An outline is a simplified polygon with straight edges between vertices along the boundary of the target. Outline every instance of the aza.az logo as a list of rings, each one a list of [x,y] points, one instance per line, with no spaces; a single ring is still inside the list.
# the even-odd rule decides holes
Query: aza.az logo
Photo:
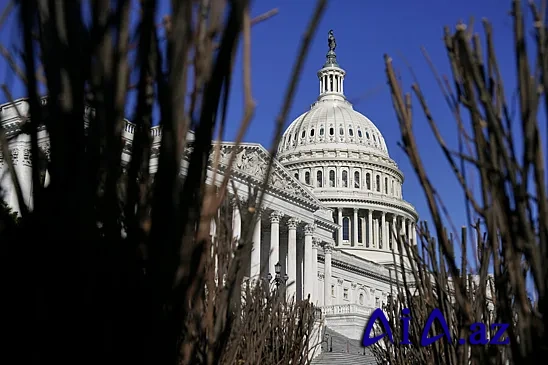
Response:
[[[484,323],[478,322],[470,325],[469,329],[471,333],[468,338],[462,338],[458,340],[458,344],[462,345],[468,343],[472,345],[506,345],[510,342],[508,337],[502,340],[502,338],[508,328],[508,324],[498,323],[492,323],[489,330]],[[391,327],[386,316],[382,310],[378,307],[371,315],[365,327],[362,343],[364,347],[371,346],[387,335],[390,343],[394,343],[394,340]],[[446,336],[447,341],[451,342],[450,330],[446,321],[442,313],[439,309],[434,309],[430,314],[423,328],[420,344],[421,347],[428,346]],[[411,345],[409,338],[410,309],[406,308],[402,310],[402,338],[399,344],[404,345]],[[431,337],[428,336],[432,329],[436,320],[442,329],[442,333]],[[372,336],[374,324],[379,321],[384,333],[373,337]]]

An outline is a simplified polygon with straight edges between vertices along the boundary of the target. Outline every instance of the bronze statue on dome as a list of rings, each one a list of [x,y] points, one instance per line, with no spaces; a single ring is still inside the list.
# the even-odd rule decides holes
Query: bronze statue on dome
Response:
[[[328,34],[328,44],[330,51],[334,52],[336,47],[336,41],[333,30],[330,30]]]

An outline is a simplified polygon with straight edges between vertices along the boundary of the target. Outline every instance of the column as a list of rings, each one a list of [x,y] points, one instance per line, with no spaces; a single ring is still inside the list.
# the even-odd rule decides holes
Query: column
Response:
[[[381,229],[382,243],[382,247],[385,251],[386,250],[388,249],[388,245],[386,237],[386,227],[385,212],[382,212],[381,219]]]
[[[362,241],[360,245],[363,246],[364,246],[367,238],[366,232],[367,232],[366,220],[367,219],[363,218],[360,220],[361,224],[362,236]]]
[[[295,218],[290,218],[288,221],[288,249],[287,256],[288,254],[287,266],[288,284],[290,284],[287,288],[287,297],[291,298],[296,294],[297,276],[297,227],[299,223],[299,220]]]
[[[400,216],[400,221],[399,236],[404,236],[405,239],[405,218]]]
[[[240,238],[241,234],[241,218],[239,206],[236,199],[234,199],[233,204],[232,225],[232,235],[235,248],[236,247]]]
[[[210,233],[209,233],[213,241],[216,237],[216,227],[215,218],[212,218],[210,224]]]
[[[284,214],[276,210],[270,214],[271,226],[271,239],[270,244],[269,267],[269,273],[273,276],[275,276],[275,266],[279,261],[280,257],[279,256],[279,223]]]
[[[358,218],[358,208],[354,208],[353,211],[353,246],[357,246],[358,242],[358,224],[359,226]]]
[[[400,252],[398,251],[397,242],[397,230],[396,219],[396,215],[393,215],[392,218],[391,228],[392,244],[392,249],[396,252]]]
[[[409,243],[412,237],[412,223],[410,219],[408,219],[407,222],[407,239]]]
[[[250,277],[252,278],[259,277],[261,268],[260,266],[261,250],[261,213],[259,212],[256,217],[256,221],[253,233],[253,239],[251,255],[251,260]]]
[[[417,232],[416,223],[414,223],[412,224],[413,232],[413,243],[414,245],[418,245],[417,236]]]
[[[312,290],[313,286],[312,277],[312,245],[313,235],[316,227],[312,224],[307,224],[305,227],[304,257],[304,282],[303,299],[307,298],[309,294],[312,296]]]
[[[324,244],[324,253],[325,257],[324,264],[324,305],[326,306],[331,305],[331,262],[332,246],[328,244]]]
[[[338,218],[337,223],[340,225],[338,233],[338,243],[337,241],[338,246],[342,246],[343,240],[343,232],[342,223],[343,225],[342,218],[342,208],[337,208],[338,216]]]
[[[312,292],[312,301],[315,305],[319,301],[318,292],[319,292],[318,287],[318,270],[317,259],[318,249],[321,243],[321,239],[314,237],[312,241],[312,279],[313,283]]]
[[[407,229],[405,232],[405,226],[404,229],[405,234],[406,232],[405,238],[407,239],[407,243],[409,243],[409,239],[411,238],[411,221],[408,219],[406,219],[405,222],[407,222]]]
[[[379,219],[375,218],[373,220],[373,247],[378,248],[379,248],[379,237],[378,230],[379,226],[378,225],[378,220]]]
[[[372,221],[372,211],[370,208],[368,211],[368,240],[369,248],[373,248],[374,246],[373,242]]]

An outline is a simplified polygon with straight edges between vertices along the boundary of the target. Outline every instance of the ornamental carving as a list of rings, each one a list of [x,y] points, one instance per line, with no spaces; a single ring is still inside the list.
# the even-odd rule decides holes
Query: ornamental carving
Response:
[[[322,272],[317,272],[317,276],[319,280],[323,281],[325,277],[325,274]]]
[[[317,249],[320,245],[322,241],[321,239],[317,237],[313,237],[312,242],[312,247],[313,249]]]
[[[278,211],[275,211],[271,213],[270,216],[271,223],[279,223],[284,214],[282,212]]]
[[[351,283],[351,288],[355,290],[357,287],[357,283]]]
[[[267,165],[265,161],[260,157],[258,151],[250,151],[246,149],[242,149],[236,156],[235,163],[236,168],[245,172],[259,179],[263,179],[266,172]]]
[[[31,166],[32,164],[32,159],[31,152],[30,148],[25,148],[23,151],[23,157],[22,161],[23,165],[27,166]]]
[[[18,148],[12,148],[10,151],[12,161],[14,165],[17,165],[19,155],[19,151]]]
[[[314,224],[307,224],[304,229],[304,232],[306,236],[309,236],[314,234],[316,227]]]
[[[233,197],[230,202],[232,207],[235,208],[239,207],[239,199],[237,197]]]
[[[331,255],[333,251],[333,246],[329,244],[325,244],[324,247],[324,252],[326,256],[328,254]]]
[[[265,178],[268,167],[268,158],[263,156],[261,152],[250,148],[240,147],[235,157],[233,166],[235,170],[250,176],[258,180],[263,181]],[[306,193],[295,183],[288,182],[289,177],[280,176],[275,165],[269,177],[269,186],[283,191],[296,196],[304,196]],[[220,154],[220,163],[226,166],[229,164],[233,148],[226,146],[222,146]],[[213,159],[213,155],[209,158]]]
[[[343,279],[339,278],[337,280],[338,285],[343,285],[344,281]]]
[[[297,218],[290,218],[287,223],[289,229],[295,230],[300,222],[301,221]]]

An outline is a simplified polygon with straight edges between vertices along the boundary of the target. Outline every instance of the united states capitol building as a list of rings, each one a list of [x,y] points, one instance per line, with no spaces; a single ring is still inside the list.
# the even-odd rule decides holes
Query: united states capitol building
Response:
[[[419,217],[413,206],[404,199],[403,192],[404,177],[397,164],[390,156],[384,138],[373,122],[353,108],[344,93],[345,71],[339,64],[335,52],[334,37],[330,31],[329,48],[324,65],[318,72],[319,96],[309,109],[294,120],[287,128],[279,144],[260,219],[254,227],[250,277],[264,277],[275,272],[275,264],[280,263],[282,273],[286,274],[290,283],[287,291],[298,299],[309,297],[322,311],[323,325],[351,340],[361,340],[366,321],[373,309],[380,307],[390,293],[390,282],[397,274],[393,262],[393,252],[396,248],[394,235],[404,235],[413,245],[417,242],[415,225]],[[246,200],[250,185],[260,187],[265,177],[269,156],[266,148],[256,143],[245,143],[238,146],[230,142],[221,142],[220,173],[213,182],[213,169],[208,176],[210,184],[219,183],[226,168],[231,154],[237,155],[231,176],[239,199]],[[30,136],[17,133],[21,119],[28,111],[28,103],[23,98],[14,102],[0,106],[0,120],[7,135],[13,134],[10,144],[12,160],[18,175],[24,182],[22,188],[27,203],[31,204],[30,167]],[[9,178],[3,173],[4,200],[17,211],[17,200]],[[157,161],[157,148],[161,139],[161,130],[156,126],[152,129],[153,143],[152,169]],[[238,208],[231,212],[235,236],[241,232],[241,220]],[[131,143],[135,126],[127,120],[123,137],[126,143]],[[48,156],[49,142],[43,130],[39,135],[39,146]],[[129,149],[124,149],[124,160],[129,161]],[[2,159],[0,168],[5,169],[6,163]]]

